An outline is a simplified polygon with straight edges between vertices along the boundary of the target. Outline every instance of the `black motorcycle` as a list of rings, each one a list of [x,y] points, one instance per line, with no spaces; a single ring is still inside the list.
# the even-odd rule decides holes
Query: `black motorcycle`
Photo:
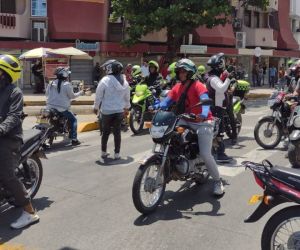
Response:
[[[272,115],[269,115],[261,117],[255,127],[254,132],[254,136],[256,141],[262,148],[267,149],[272,149],[276,147],[280,142],[284,138],[288,137],[289,131],[287,125],[291,114],[291,110],[289,104],[285,100],[285,92],[281,91],[275,91],[272,95],[268,101],[268,105],[272,111]]]
[[[300,168],[300,105],[298,104],[293,110],[288,124],[290,132],[289,139],[288,154],[288,158],[293,168]]]
[[[209,174],[205,166],[203,161],[199,156],[198,138],[196,133],[188,127],[177,125],[180,119],[194,121],[197,117],[193,114],[184,114],[176,116],[174,112],[168,111],[157,111],[154,116],[152,122],[145,123],[146,127],[150,128],[150,134],[154,143],[152,155],[144,159],[141,163],[134,179],[132,191],[133,202],[137,210],[143,214],[148,214],[154,211],[159,204],[165,192],[166,184],[173,180],[178,180],[185,181],[189,180],[197,184],[201,184],[207,181]],[[212,101],[208,100],[198,104],[201,105],[211,105]],[[217,128],[215,132],[217,133]]]
[[[43,169],[42,165],[41,158],[47,159],[43,150],[43,146],[47,138],[47,129],[45,132],[35,129],[24,131],[23,141],[24,142],[21,148],[21,156],[20,163],[19,167],[15,170],[15,174],[24,185],[27,191],[31,198],[35,196],[38,191],[42,181],[43,173]],[[14,199],[11,195],[3,186],[0,181],[0,205],[6,204],[7,202],[12,205],[15,205]]]
[[[54,139],[55,139],[59,136],[61,136],[65,138],[65,139],[70,138],[70,134],[71,126],[69,121],[65,116],[64,118],[63,114],[55,109],[41,109],[40,115],[37,120],[37,125],[33,128],[35,128],[39,130],[44,131],[48,130],[47,134],[48,136],[46,143],[50,146],[52,146]]]
[[[261,241],[261,249],[265,250],[282,249],[300,249],[300,174],[299,170],[274,166],[270,162],[265,160],[262,164],[259,164],[251,162],[243,162],[242,164],[253,172],[256,183],[264,190],[263,195],[254,195],[249,201],[250,204],[254,204],[260,201],[260,204],[257,208],[245,221],[247,223],[252,223],[257,221],[263,217],[269,210],[283,203],[291,202],[299,204],[298,205],[290,206],[284,208],[275,213],[267,222],[263,230]]]

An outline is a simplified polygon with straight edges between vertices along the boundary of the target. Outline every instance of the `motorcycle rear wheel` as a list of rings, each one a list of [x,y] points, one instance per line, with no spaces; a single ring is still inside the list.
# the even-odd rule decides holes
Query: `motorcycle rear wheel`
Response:
[[[281,210],[276,213],[269,219],[264,228],[261,239],[261,249],[267,250],[284,249],[300,249],[300,206],[294,206],[285,208]]]
[[[142,131],[144,123],[143,114],[141,108],[134,107],[130,112],[129,123],[129,125],[131,130],[134,134],[138,134]]]
[[[140,166],[136,174],[133,184],[132,193],[132,197],[135,208],[141,213],[145,215],[152,213],[159,205],[164,194],[166,185],[164,173],[161,179],[157,181],[157,176],[159,169],[161,163],[157,160],[151,160]],[[149,174],[152,169],[154,174],[151,176]],[[160,184],[156,184],[159,181]]]

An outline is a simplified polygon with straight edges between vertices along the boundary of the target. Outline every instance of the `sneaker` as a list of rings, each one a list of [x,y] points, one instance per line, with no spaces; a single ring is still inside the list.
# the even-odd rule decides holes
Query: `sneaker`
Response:
[[[237,139],[231,139],[231,144],[234,145],[237,143]]]
[[[22,214],[16,221],[10,225],[12,229],[21,229],[28,226],[32,225],[39,222],[39,217],[36,213],[32,214],[29,213],[25,211],[24,210]]]
[[[77,146],[81,144],[81,142],[80,141],[76,139],[75,141],[73,138],[72,142],[72,146]]]
[[[101,158],[105,159],[106,158],[110,155],[108,154],[110,153],[104,152],[101,153]]]
[[[117,160],[121,159],[121,157],[119,153],[115,153],[114,155],[114,159]]]
[[[219,163],[228,163],[232,161],[232,158],[227,156],[225,153],[223,154],[217,155],[217,157],[216,161]]]
[[[222,180],[219,180],[214,182],[214,187],[213,194],[217,196],[223,195],[225,191],[225,189],[223,185]]]

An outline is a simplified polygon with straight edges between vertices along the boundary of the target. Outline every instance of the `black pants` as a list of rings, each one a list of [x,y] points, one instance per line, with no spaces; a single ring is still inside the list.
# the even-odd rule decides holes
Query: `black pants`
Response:
[[[228,100],[229,100],[228,106],[226,110],[228,114],[230,120],[230,124],[232,129],[232,139],[237,139],[237,129],[236,122],[233,110],[233,96],[229,96]]]
[[[102,138],[101,143],[102,147],[102,151],[105,152],[107,151],[107,144],[111,131],[111,129],[114,136],[114,142],[115,148],[114,152],[116,153],[120,153],[121,141],[121,125],[123,118],[123,113],[117,113],[108,115],[101,114],[101,124],[100,124],[102,132]]]
[[[220,119],[219,132],[218,130],[217,140],[218,146],[216,151],[217,155],[221,155],[225,153],[225,145],[223,141],[224,126],[223,125],[223,117],[226,111],[225,109],[217,106],[215,106],[211,108],[212,112],[214,117],[216,117]]]
[[[24,186],[19,179],[15,176],[15,169],[19,166],[20,156],[21,141],[17,139],[5,138],[0,138],[0,182],[3,186],[15,199],[16,205],[20,206],[24,206],[29,204],[30,198],[27,193]]]

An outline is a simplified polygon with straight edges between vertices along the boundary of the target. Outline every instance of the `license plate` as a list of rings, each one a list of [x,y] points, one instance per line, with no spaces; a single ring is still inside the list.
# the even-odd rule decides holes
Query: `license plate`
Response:
[[[251,205],[258,203],[256,202],[262,201],[264,196],[262,195],[254,195],[249,199],[248,204]]]
[[[268,105],[269,107],[273,106],[276,101],[276,99],[271,99],[269,100],[268,101]]]
[[[36,122],[36,123],[41,124],[48,124],[49,123],[47,119],[39,118],[38,118]]]
[[[144,122],[144,128],[149,129],[152,127],[152,122]]]

